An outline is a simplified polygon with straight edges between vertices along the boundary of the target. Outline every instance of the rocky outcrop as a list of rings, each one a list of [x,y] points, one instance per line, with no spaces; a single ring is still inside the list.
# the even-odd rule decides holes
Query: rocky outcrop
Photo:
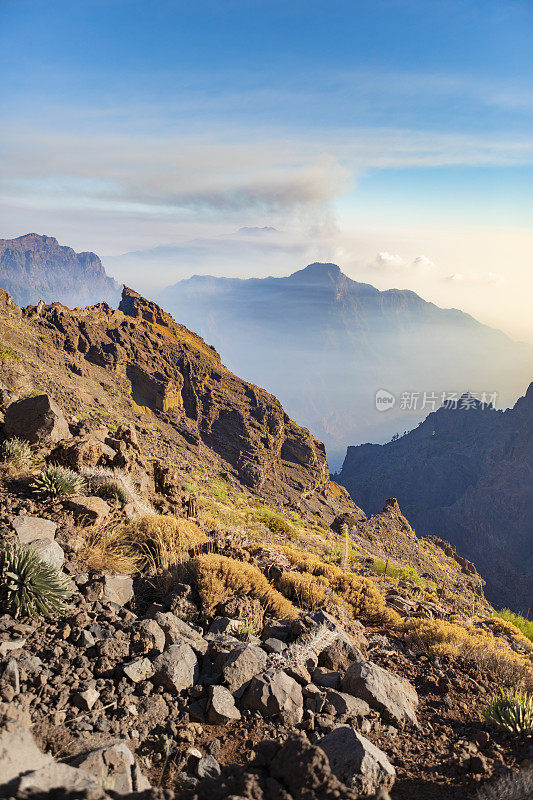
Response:
[[[101,301],[106,301],[115,304],[119,298],[119,288],[115,281],[108,277],[98,256],[91,252],[76,253],[72,248],[59,245],[54,237],[32,233],[13,239],[0,239],[0,285],[10,294],[19,305],[37,304],[41,299],[48,303],[59,301],[72,306],[79,306]]]
[[[533,527],[533,389],[533,383],[512,408],[501,412],[467,395],[456,407],[442,408],[428,416],[420,426],[397,440],[384,445],[364,445],[348,448],[343,467],[337,478],[349,491],[353,499],[368,513],[376,513],[387,496],[394,494],[418,535],[431,535],[431,541],[457,562],[465,575],[475,575],[477,568],[487,581],[486,592],[488,599],[498,607],[509,606],[526,614],[533,591],[533,552],[531,546],[531,533]]]
[[[211,456],[253,492],[284,497],[285,502],[297,503],[314,495],[330,496],[340,511],[355,508],[343,489],[332,496],[324,445],[290,419],[277,399],[264,390],[237,377],[224,366],[218,353],[198,336],[176,322],[158,306],[125,287],[119,309],[115,311],[106,304],[71,311],[59,303],[34,309],[25,309],[24,316],[40,328],[52,331],[55,342],[73,362],[73,372],[84,375],[92,365],[105,370],[120,392],[129,392],[136,411],[160,415],[178,433],[184,450],[196,452],[208,461]]]

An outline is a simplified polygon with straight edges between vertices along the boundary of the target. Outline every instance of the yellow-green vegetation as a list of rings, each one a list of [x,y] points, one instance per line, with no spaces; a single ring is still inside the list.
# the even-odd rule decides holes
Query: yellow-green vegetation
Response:
[[[283,515],[264,506],[260,506],[257,510],[256,517],[261,522],[273,533],[286,535],[290,538],[296,538],[296,532],[293,526],[286,519]]]
[[[32,457],[31,449],[28,442],[17,437],[13,437],[3,442],[0,448],[0,461],[15,468],[22,469],[30,464]]]
[[[196,551],[207,542],[207,537],[195,522],[188,520],[167,515],[159,515],[154,514],[140,517],[125,524],[134,548],[144,559],[146,565],[152,566],[154,570],[167,569],[188,559],[192,551]]]
[[[218,605],[225,602],[233,595],[239,595],[250,596],[258,599],[267,611],[280,618],[293,619],[297,618],[298,614],[297,610],[292,603],[270,585],[267,579],[258,568],[250,564],[217,554],[203,554],[196,557],[191,563],[198,587],[199,594],[206,614],[213,613]]]
[[[514,635],[517,628],[530,642],[533,642],[533,622],[520,615],[515,613],[508,609],[503,609],[496,612],[492,620],[494,621],[497,619],[504,621],[511,624],[512,628],[507,630]]]
[[[84,530],[85,544],[79,556],[89,569],[110,571],[122,574],[132,574],[148,567],[153,571],[166,570],[189,559],[191,555],[207,542],[207,537],[193,521],[175,517],[155,514],[140,517],[129,521],[119,520],[105,521],[96,526]]]
[[[385,621],[390,624],[400,620],[399,615],[391,609],[387,609],[384,598],[370,578],[355,574],[323,561],[314,554],[304,552],[288,546],[278,548],[292,564],[308,574],[316,576],[322,576],[329,588],[344,601],[355,618],[360,618],[369,622],[381,622]]]
[[[373,563],[373,568],[377,573],[392,577],[401,580],[409,580],[421,587],[424,588],[426,584],[414,568],[398,565],[388,561],[384,561],[381,559],[375,559]]]
[[[525,735],[533,733],[533,696],[524,692],[513,690],[503,690],[493,698],[483,711],[484,719],[496,727],[514,734]]]
[[[404,634],[405,640],[409,645],[439,656],[463,657],[473,661],[480,667],[490,670],[505,686],[512,686],[520,685],[527,689],[533,688],[533,667],[530,657],[513,652],[502,640],[488,632],[476,627],[446,621],[411,618],[400,622],[396,629]]]
[[[23,359],[19,353],[13,349],[1,343],[0,344],[0,363],[5,363],[10,361],[14,361],[19,363],[23,363]]]
[[[296,603],[299,607],[306,608],[313,610],[326,605],[331,601],[331,592],[328,592],[326,583],[319,578],[306,573],[302,573],[293,571],[283,573],[279,581],[279,587],[281,592],[289,599]]]

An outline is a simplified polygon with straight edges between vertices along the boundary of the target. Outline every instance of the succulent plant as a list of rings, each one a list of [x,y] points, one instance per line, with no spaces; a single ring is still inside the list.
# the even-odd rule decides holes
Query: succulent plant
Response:
[[[0,447],[0,461],[22,467],[30,463],[32,456],[30,446],[28,442],[22,439],[15,437],[5,440]]]
[[[30,546],[16,543],[4,543],[0,548],[0,608],[2,613],[8,613],[16,617],[36,616],[53,617],[67,609],[66,602],[71,594],[66,577],[59,571],[46,564]]]
[[[524,734],[533,733],[533,697],[527,693],[514,690],[504,690],[493,698],[483,711],[484,719],[499,728],[515,734]]]
[[[66,467],[60,465],[50,464],[34,478],[30,485],[32,493],[40,497],[54,497],[82,492],[85,487],[85,483],[82,477],[72,470]]]

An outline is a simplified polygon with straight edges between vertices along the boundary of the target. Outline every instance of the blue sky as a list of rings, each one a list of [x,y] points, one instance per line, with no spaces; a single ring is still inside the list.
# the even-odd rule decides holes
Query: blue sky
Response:
[[[302,260],[318,256],[338,261],[349,274],[385,288],[393,284],[413,289],[441,304],[459,306],[521,338],[533,338],[524,289],[532,289],[533,137],[533,3],[508,0],[405,0],[273,2],[163,2],[159,0],[0,0],[1,138],[2,173],[0,237],[16,236],[31,230],[49,233],[79,249],[93,249],[104,257],[163,244],[179,246],[194,238],[211,239],[215,255],[218,238],[245,225],[273,225],[291,246],[273,262],[270,250],[250,264],[248,250],[235,251],[236,272],[283,273],[304,265],[294,257],[296,242]],[[433,271],[417,272],[412,263],[422,255],[434,265]],[[176,265],[177,274],[157,276],[160,285],[182,276],[186,265]],[[205,268],[217,270],[216,255]]]

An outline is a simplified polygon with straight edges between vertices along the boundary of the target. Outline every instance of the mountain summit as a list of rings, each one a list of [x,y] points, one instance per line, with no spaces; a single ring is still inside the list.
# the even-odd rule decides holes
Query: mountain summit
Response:
[[[20,305],[36,304],[40,300],[50,303],[58,301],[70,306],[79,306],[94,302],[105,301],[116,306],[120,297],[118,284],[107,275],[98,256],[92,252],[84,252],[76,253],[72,248],[60,245],[54,237],[32,233],[13,239],[0,239],[0,286],[13,296],[16,303]]]
[[[382,441],[414,425],[432,409],[400,405],[401,393],[436,394],[461,391],[467,385],[474,391],[498,392],[498,405],[512,405],[532,372],[533,348],[511,341],[506,335],[455,309],[442,309],[411,291],[392,289],[383,292],[369,284],[352,280],[334,263],[313,263],[289,276],[246,279],[197,276],[179,282],[160,293],[160,301],[177,317],[221,350],[232,369],[258,385],[267,385],[280,398],[292,417],[313,430],[326,445],[331,463],[340,466],[347,442]],[[396,396],[398,402],[385,413],[376,407],[375,395],[382,388]]]

